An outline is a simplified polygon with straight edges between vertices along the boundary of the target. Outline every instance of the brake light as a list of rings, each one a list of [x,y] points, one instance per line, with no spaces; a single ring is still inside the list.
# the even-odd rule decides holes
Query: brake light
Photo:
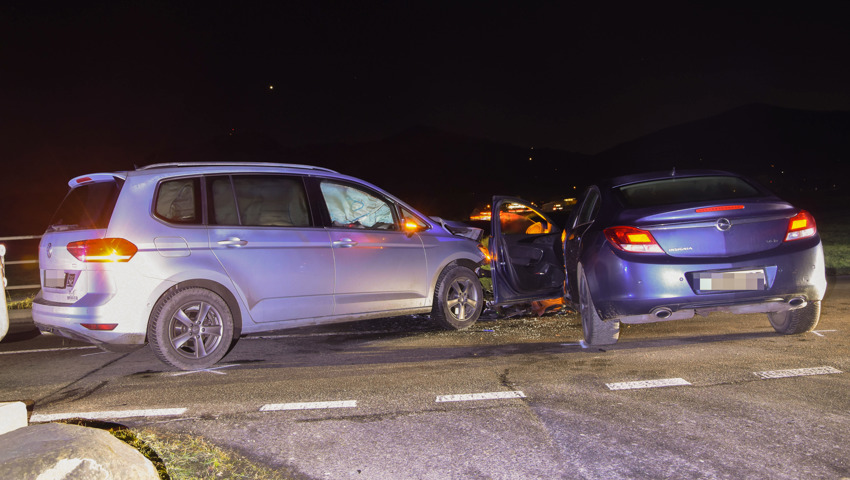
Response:
[[[789,221],[788,229],[786,234],[785,241],[790,241],[813,237],[817,232],[815,221],[812,215],[808,212],[802,209],[798,214],[792,217]]]
[[[694,211],[697,213],[714,212],[736,210],[740,210],[746,207],[743,205],[728,205],[722,206],[699,208]]]
[[[99,331],[110,331],[114,330],[117,326],[117,324],[97,324],[81,323],[80,325],[90,330]]]
[[[611,244],[620,250],[628,252],[639,253],[664,253],[663,249],[659,246],[650,232],[648,231],[628,226],[616,226],[607,228],[604,231],[605,236]]]
[[[105,238],[101,239],[96,239],[72,242],[68,244],[66,248],[74,257],[83,262],[97,262],[101,263],[122,262],[127,262],[135,255],[138,250],[134,244],[125,239],[119,238]]]

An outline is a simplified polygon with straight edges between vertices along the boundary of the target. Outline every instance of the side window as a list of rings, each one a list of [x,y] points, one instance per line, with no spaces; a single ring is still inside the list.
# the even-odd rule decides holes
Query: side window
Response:
[[[239,225],[239,219],[231,180],[229,176],[223,176],[221,177],[212,177],[207,179],[208,204],[209,212],[209,223],[215,225]]]
[[[367,191],[345,184],[323,181],[321,185],[322,194],[333,226],[341,227],[371,229],[396,230],[397,226],[393,214],[393,206],[385,200],[377,197]]]
[[[163,181],[158,188],[154,212],[157,217],[172,223],[189,224],[202,224],[201,214],[200,183],[198,178],[183,178],[181,179]]]
[[[229,177],[212,177],[208,183],[212,199],[210,206],[210,222],[219,225],[267,226],[292,227],[305,227],[311,225],[304,187],[300,178],[274,175],[249,175]]]
[[[403,219],[407,222],[413,222],[420,229],[424,230],[429,228],[429,225],[424,221],[404,207],[401,207],[401,214]]]
[[[590,190],[582,203],[581,209],[578,215],[574,226],[577,226],[589,223],[594,220],[599,208],[599,193],[595,190]]]
[[[541,215],[530,208],[523,205],[512,203],[502,203],[499,210],[499,218],[502,234],[542,234],[551,232],[552,226]]]

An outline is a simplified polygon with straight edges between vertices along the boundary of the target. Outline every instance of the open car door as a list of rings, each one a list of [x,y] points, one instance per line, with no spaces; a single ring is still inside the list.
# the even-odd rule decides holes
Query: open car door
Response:
[[[566,275],[565,274],[561,229],[529,202],[516,198],[497,196],[493,198],[491,216],[491,237],[489,247],[491,258],[491,273],[495,305],[501,305],[564,297]]]

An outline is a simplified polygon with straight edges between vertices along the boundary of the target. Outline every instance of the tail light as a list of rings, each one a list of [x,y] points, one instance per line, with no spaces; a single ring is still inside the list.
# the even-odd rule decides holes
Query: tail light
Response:
[[[135,255],[138,249],[135,245],[126,239],[118,238],[105,238],[101,239],[96,239],[72,242],[68,244],[66,248],[74,257],[83,262],[97,262],[101,263],[120,262],[127,262]]]
[[[813,216],[808,212],[802,209],[798,214],[792,217],[789,221],[788,229],[786,234],[785,241],[790,241],[813,237],[817,232],[817,228]]]
[[[663,249],[660,247],[650,232],[635,227],[625,226],[616,226],[607,228],[603,231],[606,237],[611,244],[620,250],[628,252],[639,253],[664,253]]]

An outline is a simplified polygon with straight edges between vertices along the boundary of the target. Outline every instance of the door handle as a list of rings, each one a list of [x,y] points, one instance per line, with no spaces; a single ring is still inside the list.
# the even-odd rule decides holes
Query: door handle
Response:
[[[333,242],[333,246],[335,247],[346,248],[350,248],[357,245],[357,242],[352,240],[348,238],[343,238],[341,239]]]
[[[229,239],[217,241],[218,245],[236,248],[241,247],[247,245],[248,242],[237,237],[230,237]]]

